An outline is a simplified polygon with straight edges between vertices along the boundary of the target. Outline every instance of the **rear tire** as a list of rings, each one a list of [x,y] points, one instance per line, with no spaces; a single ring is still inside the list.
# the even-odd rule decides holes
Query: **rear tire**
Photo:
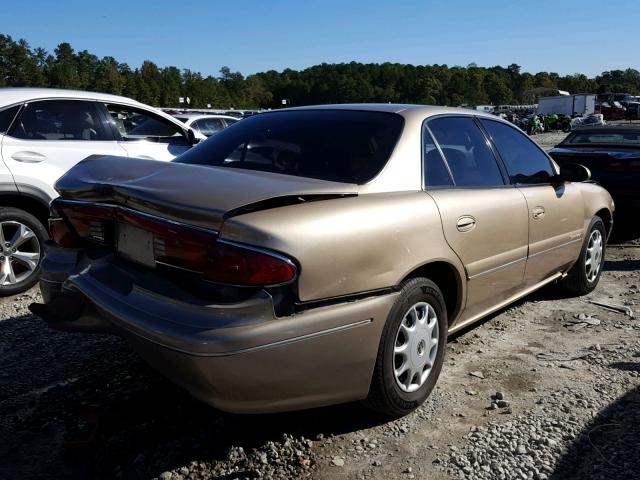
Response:
[[[558,284],[568,293],[575,296],[584,295],[594,290],[598,283],[601,275],[605,256],[607,232],[603,220],[596,215],[591,222],[579,257],[573,267],[569,270],[568,275]]]
[[[14,208],[0,208],[0,296],[7,296],[22,292],[32,287],[38,281],[44,252],[44,243],[49,237],[46,229],[38,219],[28,212]]]
[[[397,417],[408,414],[424,402],[435,386],[443,365],[448,330],[447,311],[442,293],[434,282],[425,278],[415,278],[404,283],[399,296],[392,308],[386,321],[381,338],[369,394],[364,403],[366,407],[388,416]]]

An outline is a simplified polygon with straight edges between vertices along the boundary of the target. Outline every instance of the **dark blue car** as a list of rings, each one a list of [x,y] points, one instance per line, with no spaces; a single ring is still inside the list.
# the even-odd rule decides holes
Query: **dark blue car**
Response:
[[[616,203],[616,208],[640,210],[640,124],[635,125],[611,126],[583,129],[570,133],[563,142],[559,144],[549,152],[553,159],[561,166],[568,163],[578,163],[588,168],[591,172],[591,178],[608,190]]]

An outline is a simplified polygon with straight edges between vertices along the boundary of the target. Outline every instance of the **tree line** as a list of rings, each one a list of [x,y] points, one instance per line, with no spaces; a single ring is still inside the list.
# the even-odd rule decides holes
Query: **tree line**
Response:
[[[14,40],[11,36],[0,34],[0,87],[19,86],[69,88],[117,94],[133,98],[144,103],[160,107],[176,107],[179,97],[189,97],[193,108],[204,108],[210,105],[214,108],[278,108],[284,98],[291,105],[362,102],[381,102],[449,105],[518,104],[534,103],[541,94],[541,89],[564,90],[574,93],[622,92],[640,96],[640,72],[634,68],[606,71],[592,78],[580,73],[562,76],[553,72],[523,73],[519,65],[480,67],[472,63],[465,67],[441,65],[414,65],[394,63],[366,64],[356,62],[336,64],[320,64],[301,70],[286,69],[280,72],[273,70],[245,76],[226,67],[221,68],[218,76],[205,76],[198,72],[173,66],[161,67],[146,59],[140,67],[134,68],[109,56],[100,58],[86,50],[76,52],[69,43],[60,43],[52,54],[41,48],[32,48],[24,39]]]

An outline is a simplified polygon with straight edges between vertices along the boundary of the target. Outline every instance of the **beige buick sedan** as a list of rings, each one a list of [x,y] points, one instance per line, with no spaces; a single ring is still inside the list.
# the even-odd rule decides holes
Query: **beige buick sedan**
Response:
[[[570,294],[585,294],[597,286],[612,222],[613,200],[604,189],[588,181],[588,170],[576,165],[561,172],[547,154],[517,128],[495,117],[465,110],[409,105],[342,105],[288,109],[254,116],[222,131],[170,163],[118,157],[88,158],[58,181],[59,198],[52,203],[51,237],[43,267],[41,286],[45,303],[31,306],[54,329],[116,333],[122,336],[156,369],[210,405],[232,412],[273,412],[362,400],[371,408],[397,417],[418,407],[432,391],[442,367],[447,336],[549,283],[560,283]]]

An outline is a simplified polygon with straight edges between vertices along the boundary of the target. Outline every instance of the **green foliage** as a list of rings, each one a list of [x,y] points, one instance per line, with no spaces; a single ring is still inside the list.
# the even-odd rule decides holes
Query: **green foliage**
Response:
[[[223,66],[218,77],[208,76],[186,69],[181,71],[173,66],[161,68],[148,59],[139,68],[133,69],[111,57],[99,58],[85,50],[76,53],[69,43],[60,43],[52,55],[40,48],[32,49],[25,40],[14,41],[9,35],[0,34],[0,86],[30,86],[72,88],[124,95],[152,105],[165,107],[178,106],[178,97],[190,97],[190,107],[242,108],[279,107],[283,98],[295,105],[331,103],[382,102],[457,105],[532,103],[538,96],[534,89],[544,88],[566,90],[572,93],[621,92],[640,95],[640,71],[633,69],[607,71],[592,79],[582,74],[562,76],[552,72],[526,73],[516,64],[486,68],[472,63],[465,67],[441,65],[411,65],[394,63],[364,64],[355,62],[339,64],[319,64],[300,71],[291,70],[262,72],[246,77]]]

